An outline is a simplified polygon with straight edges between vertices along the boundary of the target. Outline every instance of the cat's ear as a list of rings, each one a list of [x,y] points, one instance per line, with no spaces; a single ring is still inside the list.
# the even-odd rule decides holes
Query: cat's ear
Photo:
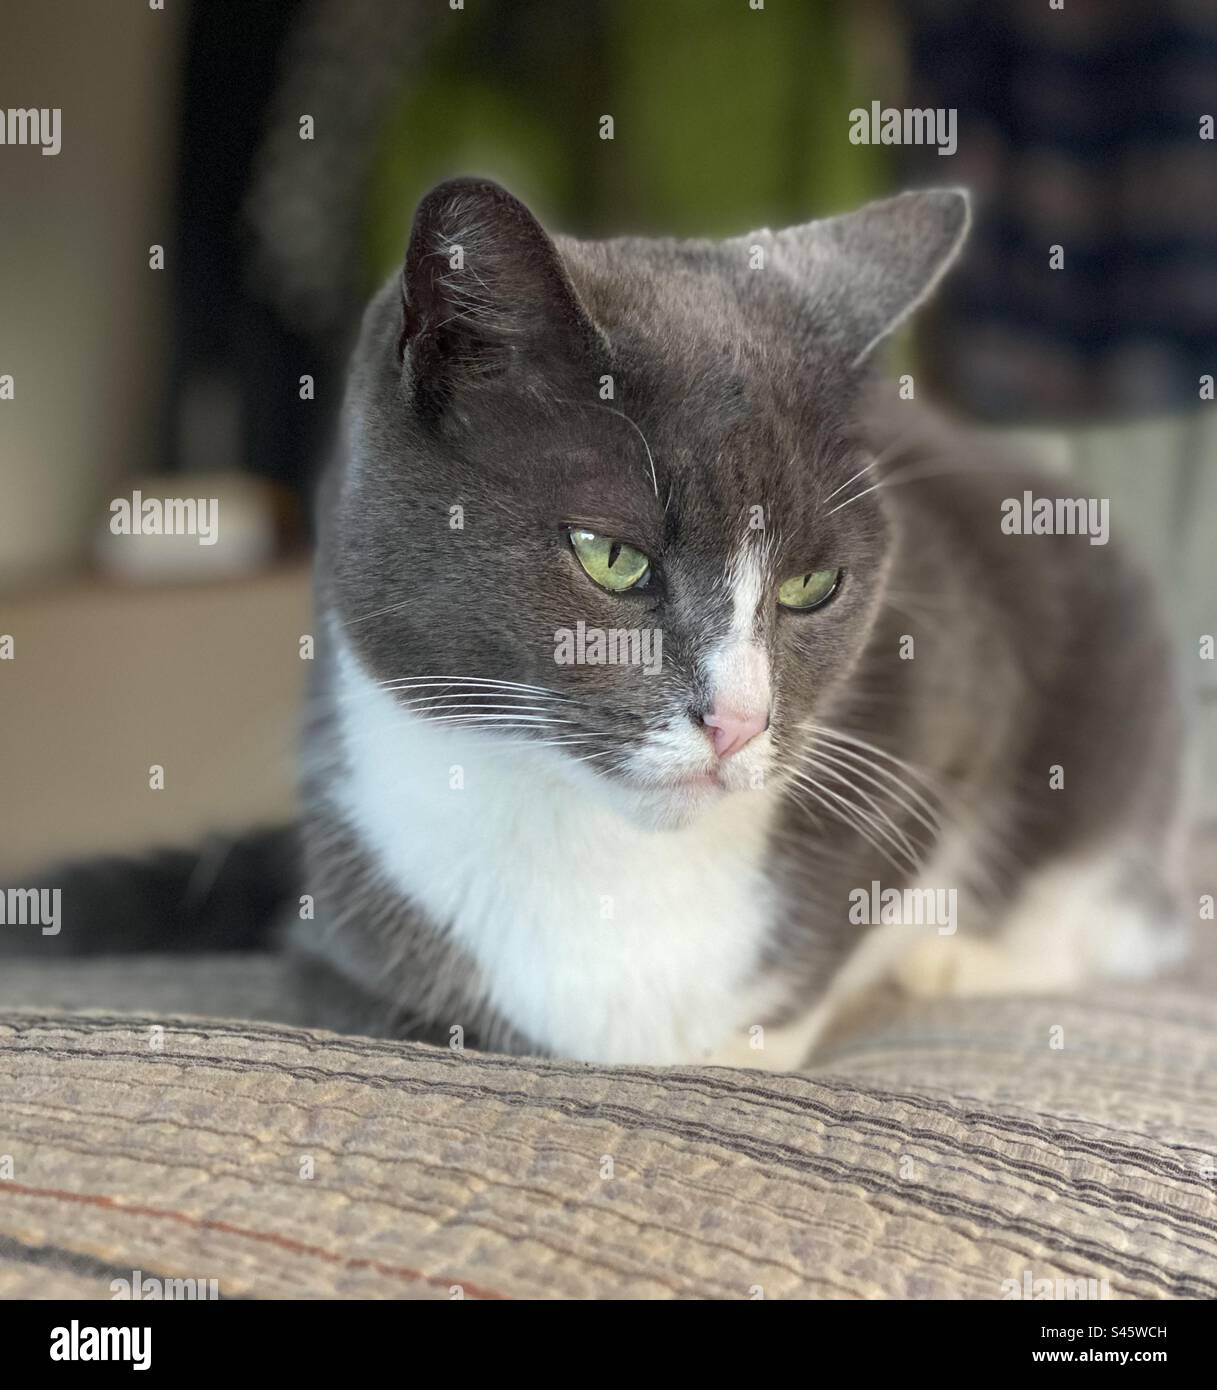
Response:
[[[477,179],[454,179],[439,185],[424,197],[417,210],[402,275],[402,319],[397,351],[411,377],[416,399],[431,406],[441,405],[458,385],[483,383],[501,374],[514,363],[543,364],[545,360],[570,360],[593,349],[597,333],[578,299],[553,242],[525,206],[495,182]]]
[[[855,212],[771,233],[773,266],[794,278],[806,291],[819,334],[845,350],[855,365],[864,361],[874,348],[927,299],[960,252],[970,224],[969,197],[962,189],[913,191],[867,205]]]

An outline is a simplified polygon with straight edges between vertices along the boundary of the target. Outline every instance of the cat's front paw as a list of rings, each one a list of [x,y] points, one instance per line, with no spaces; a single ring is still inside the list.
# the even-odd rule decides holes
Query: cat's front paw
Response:
[[[936,937],[918,944],[895,967],[895,981],[907,993],[916,998],[975,997],[1010,993],[1020,985],[1009,953],[1000,943],[982,940]]]

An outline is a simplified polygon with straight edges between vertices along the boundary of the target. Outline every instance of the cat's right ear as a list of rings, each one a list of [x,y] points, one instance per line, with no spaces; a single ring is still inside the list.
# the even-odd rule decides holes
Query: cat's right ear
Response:
[[[810,318],[820,340],[835,343],[857,367],[928,298],[961,252],[970,224],[970,199],[963,189],[934,189],[909,192],[871,203],[854,212],[770,233],[764,232],[736,240],[747,245],[758,240],[772,248],[777,265],[806,292]]]
[[[417,210],[401,279],[401,327],[397,351],[418,407],[429,414],[441,411],[457,390],[482,386],[518,367],[540,370],[593,353],[599,337],[580,303],[555,246],[525,205],[493,181],[467,178],[443,182],[424,197]]]

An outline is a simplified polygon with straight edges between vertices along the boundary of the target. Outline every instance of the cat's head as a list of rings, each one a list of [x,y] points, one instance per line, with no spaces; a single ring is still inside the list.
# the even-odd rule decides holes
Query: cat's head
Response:
[[[369,676],[393,686],[402,707],[459,733],[540,743],[589,789],[649,824],[679,824],[716,799],[781,778],[784,751],[850,673],[865,643],[881,598],[891,540],[879,491],[871,490],[858,410],[872,349],[925,298],[957,253],[969,222],[966,196],[954,190],[908,193],[829,220],[717,242],[628,239],[589,243],[548,235],[520,202],[489,181],[443,183],[420,203],[403,271],[370,305],[347,392],[345,462],[325,539],[328,602]]]

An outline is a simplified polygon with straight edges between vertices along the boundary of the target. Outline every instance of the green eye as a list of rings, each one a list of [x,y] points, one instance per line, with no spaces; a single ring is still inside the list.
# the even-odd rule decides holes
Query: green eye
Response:
[[[791,577],[782,584],[778,592],[779,603],[786,608],[805,611],[817,608],[828,602],[839,588],[842,572],[839,568],[821,570]]]
[[[572,529],[569,533],[571,545],[583,569],[596,584],[610,592],[618,593],[642,586],[650,575],[650,562],[647,556],[631,546],[586,530]]]

